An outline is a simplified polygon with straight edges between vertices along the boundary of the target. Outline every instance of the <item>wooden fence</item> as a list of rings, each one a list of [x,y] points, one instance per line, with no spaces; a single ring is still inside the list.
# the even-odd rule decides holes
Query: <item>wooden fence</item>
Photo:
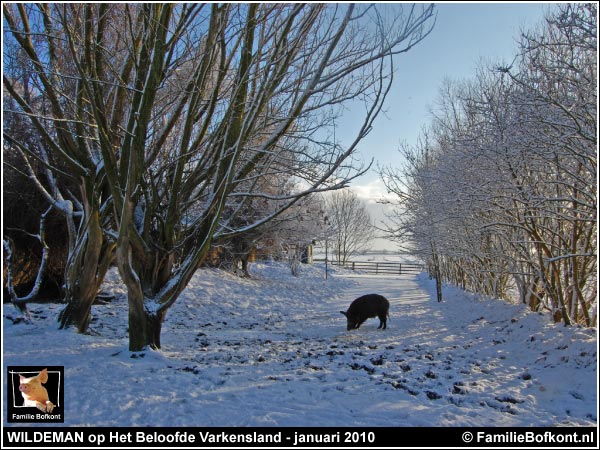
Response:
[[[424,269],[424,265],[411,263],[391,262],[359,261],[350,261],[343,264],[339,263],[336,261],[329,261],[327,262],[333,266],[343,267],[350,270],[369,274],[384,275],[399,275],[421,273]],[[324,260],[315,260],[315,262],[324,262]]]

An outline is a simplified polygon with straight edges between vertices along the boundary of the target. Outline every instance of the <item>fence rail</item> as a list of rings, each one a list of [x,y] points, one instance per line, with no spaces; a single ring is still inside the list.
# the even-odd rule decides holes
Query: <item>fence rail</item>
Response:
[[[380,275],[398,275],[420,273],[424,270],[424,265],[411,263],[389,262],[359,261],[350,261],[343,264],[336,261],[329,261],[327,262],[333,266],[342,267],[354,271],[359,271],[364,273]],[[323,258],[322,260],[315,260],[315,262],[326,262]]]

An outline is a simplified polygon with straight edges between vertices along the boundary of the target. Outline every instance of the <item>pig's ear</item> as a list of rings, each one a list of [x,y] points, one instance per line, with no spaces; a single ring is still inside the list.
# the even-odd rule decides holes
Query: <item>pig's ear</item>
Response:
[[[48,380],[48,375],[47,370],[46,368],[42,370],[39,375],[41,384],[45,384]]]
[[[343,311],[341,311],[339,312],[345,316],[347,316],[347,313]]]

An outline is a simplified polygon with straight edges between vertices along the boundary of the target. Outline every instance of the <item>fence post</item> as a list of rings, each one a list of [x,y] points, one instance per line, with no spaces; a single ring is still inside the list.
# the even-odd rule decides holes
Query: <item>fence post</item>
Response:
[[[399,275],[403,274],[402,273],[401,267],[401,263],[399,263]]]

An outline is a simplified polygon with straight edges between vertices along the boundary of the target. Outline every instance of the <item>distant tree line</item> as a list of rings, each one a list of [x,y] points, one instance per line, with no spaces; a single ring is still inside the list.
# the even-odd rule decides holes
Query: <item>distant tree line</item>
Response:
[[[534,310],[549,310],[556,322],[596,326],[597,319],[597,5],[590,3],[558,4],[537,29],[522,34],[514,61],[480,68],[473,80],[443,85],[431,125],[425,129],[417,145],[401,148],[405,163],[404,167],[384,169],[382,174],[389,190],[397,195],[395,215],[388,225],[389,234],[410,245],[409,249],[426,261],[438,284],[438,299],[441,300],[441,283],[448,282],[487,296],[520,300]]]

